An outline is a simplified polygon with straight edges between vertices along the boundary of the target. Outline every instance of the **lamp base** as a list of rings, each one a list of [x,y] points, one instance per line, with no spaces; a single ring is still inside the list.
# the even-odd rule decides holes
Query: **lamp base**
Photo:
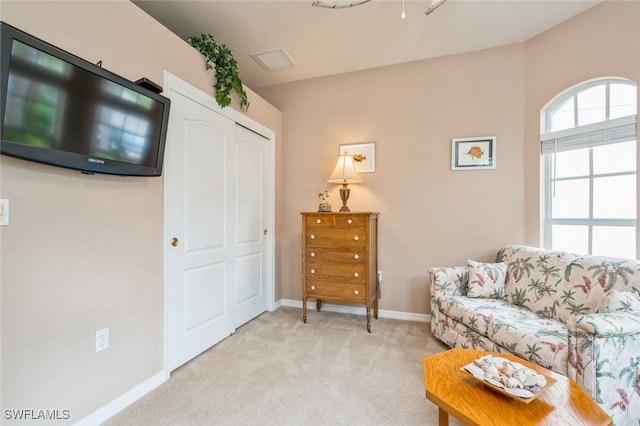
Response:
[[[343,205],[340,209],[339,211],[342,212],[350,212],[350,210],[347,205],[347,201],[349,197],[350,193],[350,189],[347,186],[347,184],[343,184],[343,187],[339,190],[341,199],[343,203]]]

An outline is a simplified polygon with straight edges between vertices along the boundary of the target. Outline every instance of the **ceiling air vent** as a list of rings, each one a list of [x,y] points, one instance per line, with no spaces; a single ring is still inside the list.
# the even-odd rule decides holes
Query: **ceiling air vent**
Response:
[[[249,55],[264,68],[268,72],[283,69],[296,67],[296,64],[292,58],[284,48],[280,48],[276,49],[270,50],[251,54]]]

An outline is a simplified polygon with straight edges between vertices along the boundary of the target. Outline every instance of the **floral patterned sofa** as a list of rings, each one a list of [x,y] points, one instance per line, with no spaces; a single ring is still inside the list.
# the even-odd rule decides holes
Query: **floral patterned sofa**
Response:
[[[432,316],[431,328],[434,335],[450,347],[462,347],[512,353],[576,380],[613,419],[616,425],[640,425],[640,261],[584,255],[523,246],[512,245],[501,249],[497,256],[497,263],[485,264],[469,261],[467,266],[429,268]]]

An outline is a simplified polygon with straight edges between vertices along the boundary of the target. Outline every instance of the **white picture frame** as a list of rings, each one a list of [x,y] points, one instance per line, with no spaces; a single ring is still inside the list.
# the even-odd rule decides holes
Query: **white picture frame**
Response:
[[[339,156],[345,153],[352,155],[354,159],[354,165],[357,173],[371,173],[375,172],[375,143],[361,143],[359,144],[348,144],[340,145],[339,150]]]
[[[496,136],[486,136],[484,137],[453,138],[451,146],[451,170],[471,170],[496,169]]]

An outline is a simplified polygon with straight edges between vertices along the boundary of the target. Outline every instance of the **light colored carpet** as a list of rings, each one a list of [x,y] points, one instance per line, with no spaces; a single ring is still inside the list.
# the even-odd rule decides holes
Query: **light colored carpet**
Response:
[[[421,362],[424,357],[448,349],[432,337],[427,323],[385,319],[372,320],[372,334],[366,333],[366,321],[364,316],[309,310],[307,324],[302,323],[301,309],[281,308],[273,312],[265,313],[241,327],[231,336],[172,373],[170,380],[105,423],[109,426],[124,425],[420,425],[437,425],[437,407],[425,398],[423,375]],[[451,425],[460,424],[452,419]]]

